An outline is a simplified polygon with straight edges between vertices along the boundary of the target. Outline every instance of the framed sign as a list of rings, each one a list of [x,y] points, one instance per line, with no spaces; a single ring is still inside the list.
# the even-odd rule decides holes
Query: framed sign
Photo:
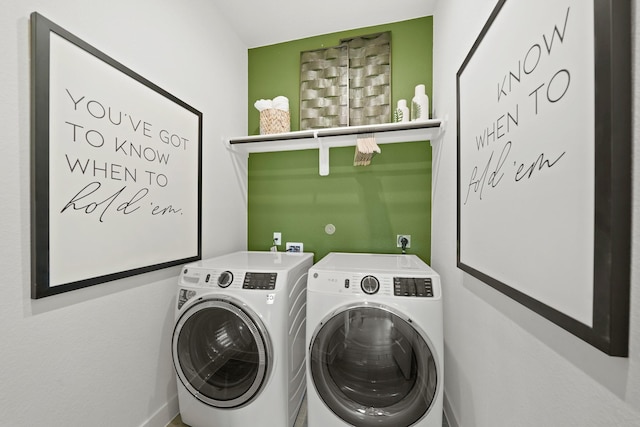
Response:
[[[631,119],[630,8],[629,0],[500,0],[457,73],[458,187],[458,267],[500,291],[610,355],[627,356],[628,350],[630,258]]]
[[[200,259],[201,255],[201,156],[202,116],[200,112],[37,13],[31,14],[32,79],[31,135],[32,145],[32,298],[39,298]]]

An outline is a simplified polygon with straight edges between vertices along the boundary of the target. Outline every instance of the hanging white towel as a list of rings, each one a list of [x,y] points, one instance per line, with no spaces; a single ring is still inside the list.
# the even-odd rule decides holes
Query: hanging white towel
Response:
[[[381,151],[375,140],[375,136],[372,132],[371,134],[363,134],[357,136],[354,158],[354,166],[366,166],[370,164],[373,156],[377,153],[381,153]]]

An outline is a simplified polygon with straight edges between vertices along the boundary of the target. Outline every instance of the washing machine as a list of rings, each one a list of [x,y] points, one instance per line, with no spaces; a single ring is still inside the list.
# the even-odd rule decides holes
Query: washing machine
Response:
[[[309,427],[375,426],[380,427],[441,427],[443,398],[443,328],[442,295],[439,275],[415,255],[329,253],[310,269],[307,290],[307,414]]]
[[[293,426],[305,394],[306,385],[305,376],[306,287],[308,270],[313,265],[313,254],[243,251],[188,264],[183,267],[179,279],[172,344],[173,362],[177,376],[178,400],[182,420],[185,424],[195,427],[243,426],[258,425],[268,427]]]

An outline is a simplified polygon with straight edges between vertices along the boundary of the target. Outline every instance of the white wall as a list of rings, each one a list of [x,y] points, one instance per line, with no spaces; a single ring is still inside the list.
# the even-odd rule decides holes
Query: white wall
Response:
[[[465,427],[528,426],[571,427],[640,426],[640,260],[638,255],[640,245],[640,167],[634,169],[633,223],[630,358],[611,358],[505,296],[456,269],[456,73],[494,7],[497,0],[447,0],[438,2],[434,20],[434,107],[436,116],[448,115],[449,121],[444,141],[434,148],[434,180],[432,262],[435,269],[441,273],[445,300],[445,391],[452,424]],[[636,0],[632,0],[633,9],[634,99],[633,138],[637,141],[640,125],[638,77],[638,23],[640,18]],[[640,165],[640,152],[634,149],[633,164]]]
[[[30,300],[30,151],[29,14],[37,11],[171,93],[203,112],[203,257],[246,248],[246,191],[222,142],[222,136],[241,135],[246,132],[247,102],[247,49],[219,17],[209,0],[172,1],[168,0],[112,0],[108,2],[89,2],[82,0],[5,0],[0,15],[0,50],[2,58],[0,72],[0,185],[0,426],[164,426],[177,412],[176,388],[170,353],[170,342],[178,267],[171,268],[38,300]]]

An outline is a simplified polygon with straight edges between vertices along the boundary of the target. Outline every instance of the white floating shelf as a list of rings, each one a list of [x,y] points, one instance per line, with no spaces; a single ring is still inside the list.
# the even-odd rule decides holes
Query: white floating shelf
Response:
[[[439,138],[444,131],[445,122],[438,119],[432,119],[427,121],[390,123],[384,124],[343,127],[298,131],[276,134],[260,135],[232,138],[228,140],[228,147],[235,152],[253,153],[287,151],[313,149],[318,149],[320,162],[319,167],[320,175],[325,176],[329,174],[329,148],[338,147],[355,146],[358,135],[374,133],[377,144],[397,143],[428,140],[433,141]]]

